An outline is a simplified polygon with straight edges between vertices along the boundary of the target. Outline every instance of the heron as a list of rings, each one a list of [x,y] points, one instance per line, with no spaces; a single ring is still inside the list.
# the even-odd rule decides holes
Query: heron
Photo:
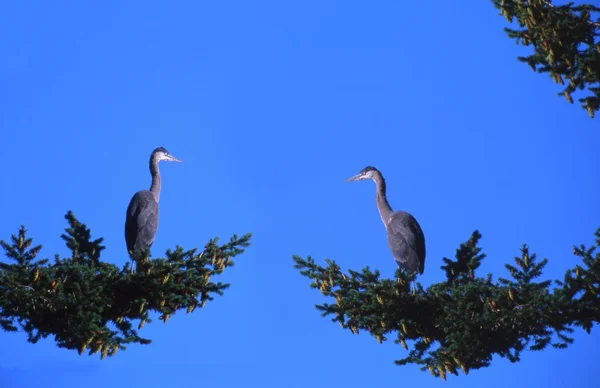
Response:
[[[372,166],[367,166],[356,175],[346,179],[346,182],[364,180],[370,179],[376,183],[376,203],[382,221],[386,229],[387,235],[387,241],[393,257],[400,268],[415,275],[417,273],[423,275],[426,252],[424,233],[416,219],[409,213],[402,211],[393,211],[387,199],[386,192],[386,185],[385,180],[381,172],[376,168]],[[413,278],[413,294],[416,294],[416,286]]]
[[[158,226],[159,209],[158,204],[160,198],[161,188],[161,178],[158,165],[159,161],[182,162],[173,156],[163,147],[157,147],[151,154],[149,162],[150,171],[152,178],[152,182],[149,190],[141,190],[135,193],[130,201],[126,212],[125,229],[125,238],[128,253],[132,259],[132,264],[131,271],[133,274],[133,265],[137,254],[151,247],[154,242]]]

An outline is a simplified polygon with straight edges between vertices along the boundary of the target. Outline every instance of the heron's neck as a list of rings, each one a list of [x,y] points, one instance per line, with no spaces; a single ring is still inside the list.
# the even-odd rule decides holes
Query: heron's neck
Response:
[[[161,189],[161,179],[158,164],[158,160],[152,159],[150,162],[150,170],[152,177],[152,183],[150,189],[151,193],[154,195],[157,202],[159,201]]]
[[[381,218],[383,223],[387,226],[387,222],[392,212],[392,209],[387,200],[386,193],[386,184],[384,178],[381,174],[377,174],[374,178],[376,185],[376,197],[377,207]]]

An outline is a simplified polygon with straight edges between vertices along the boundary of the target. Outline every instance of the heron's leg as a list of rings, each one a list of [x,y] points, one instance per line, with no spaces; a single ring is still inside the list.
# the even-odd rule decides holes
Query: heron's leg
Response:
[[[412,284],[413,286],[412,295],[416,295],[416,282],[413,278]]]
[[[135,271],[136,273],[137,265],[137,261],[134,259],[132,259],[131,268],[131,273],[132,275]]]

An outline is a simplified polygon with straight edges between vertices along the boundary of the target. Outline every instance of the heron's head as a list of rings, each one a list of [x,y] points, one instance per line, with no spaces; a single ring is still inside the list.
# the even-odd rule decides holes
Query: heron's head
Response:
[[[163,147],[158,147],[153,151],[150,160],[163,161],[180,162],[182,161],[169,154],[169,152]]]
[[[371,166],[367,166],[358,173],[358,174],[346,179],[346,182],[362,180],[370,179],[374,179],[374,178],[379,172],[376,168]]]

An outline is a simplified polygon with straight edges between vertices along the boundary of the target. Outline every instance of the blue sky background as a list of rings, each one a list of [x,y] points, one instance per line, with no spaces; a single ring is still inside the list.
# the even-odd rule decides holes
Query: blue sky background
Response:
[[[480,274],[508,275],[504,268],[525,241],[540,257],[550,258],[544,278],[560,278],[579,261],[572,254],[573,244],[590,243],[599,224],[600,119],[591,120],[583,110],[555,96],[562,89],[515,59],[530,52],[507,38],[502,30],[506,23],[489,1],[445,2],[303,1],[229,1],[211,2],[103,1],[5,2],[0,8],[0,121],[3,161],[0,238],[6,240],[24,223],[46,257],[68,252],[59,237],[66,225],[63,215],[70,209],[108,246],[102,259],[122,266],[127,260],[123,231],[125,210],[133,192],[149,187],[148,156],[156,146],[164,146],[184,163],[160,165],[163,178],[160,226],[154,248],[155,257],[176,246],[201,247],[212,237],[253,232],[252,246],[221,279],[233,284],[226,294],[192,315],[176,314],[166,325],[156,320],[140,333],[153,339],[151,346],[133,346],[104,361],[57,348],[51,338],[29,345],[24,333],[0,333],[0,386],[31,387],[179,386],[260,387],[396,387],[401,386],[492,387],[590,386],[597,379],[595,355],[600,336],[576,331],[576,343],[565,351],[526,352],[518,365],[497,358],[491,367],[442,382],[413,366],[397,367],[392,363],[407,353],[391,341],[382,345],[365,333],[356,336],[320,316],[313,306],[323,299],[293,267],[292,254],[334,259],[345,269],[377,268],[390,278],[396,270],[375,205],[372,182],[344,183],[344,179],[370,164],[379,167],[387,181],[391,206],[413,213],[425,230],[428,252],[425,272],[419,281],[425,286],[443,280],[442,260],[479,228],[487,257]]]

